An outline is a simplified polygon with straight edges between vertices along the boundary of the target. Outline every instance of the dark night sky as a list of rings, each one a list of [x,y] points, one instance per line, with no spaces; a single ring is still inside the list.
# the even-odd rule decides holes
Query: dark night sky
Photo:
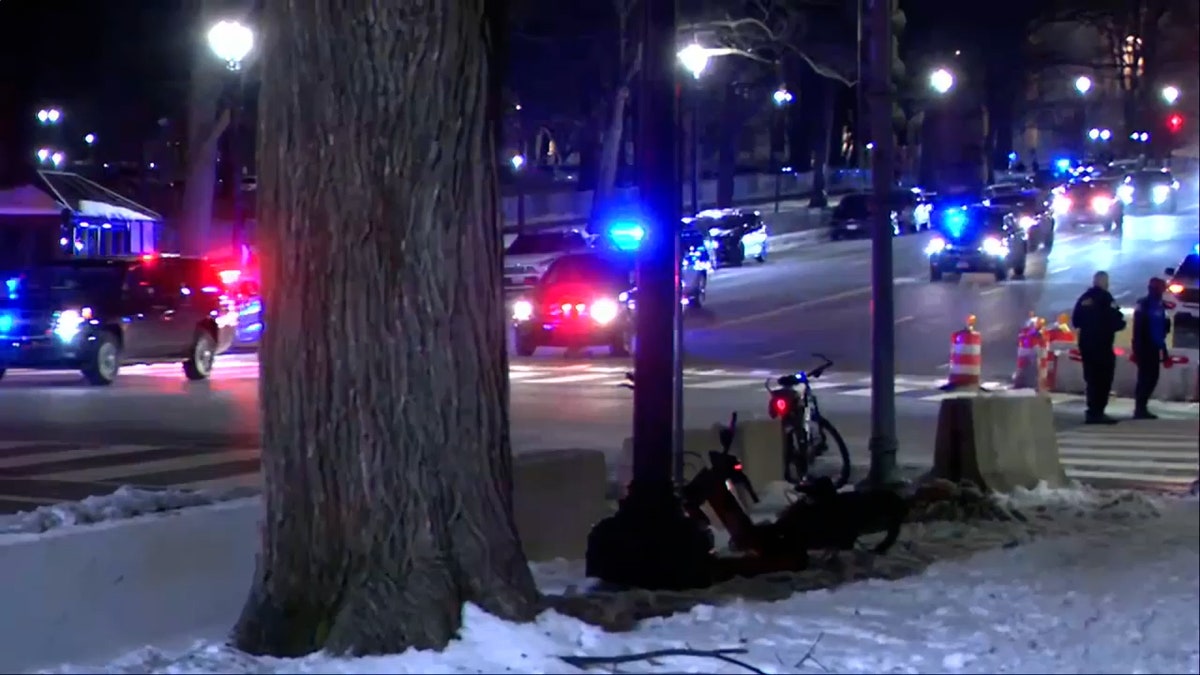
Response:
[[[0,0],[0,158],[24,152],[34,125],[34,115],[40,106],[55,104],[68,112],[63,132],[73,137],[92,132],[104,137],[137,135],[158,117],[170,113],[182,96],[189,66],[189,54],[203,42],[203,27],[189,24],[189,12],[183,10],[195,0]],[[910,35],[923,44],[931,22],[945,18],[964,3],[947,0],[903,0],[910,17]]]

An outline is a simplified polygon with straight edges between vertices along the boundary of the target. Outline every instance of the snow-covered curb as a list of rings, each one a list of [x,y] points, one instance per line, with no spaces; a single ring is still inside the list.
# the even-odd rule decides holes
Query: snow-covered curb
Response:
[[[76,502],[66,502],[38,507],[34,510],[12,514],[0,515],[0,536],[16,534],[37,534],[64,527],[88,525],[192,507],[208,505],[255,495],[255,491],[239,488],[221,492],[181,490],[173,488],[150,490],[122,486],[109,495],[91,496]]]
[[[592,616],[587,606],[604,602],[609,617],[663,615],[631,624],[629,632],[613,634],[550,610],[528,626],[511,626],[468,606],[464,636],[443,653],[409,653],[391,657],[344,660],[315,655],[301,660],[257,659],[209,642],[179,654],[143,649],[103,668],[63,668],[54,672],[443,672],[579,672],[556,657],[569,654],[613,654],[689,646],[701,649],[739,647],[750,653],[737,657],[767,672],[801,672],[817,666],[797,664],[814,643],[820,649],[809,654],[833,672],[994,672],[1034,641],[1055,639],[1041,634],[1054,627],[1056,606],[1074,612],[1060,621],[1085,630],[1110,599],[1070,595],[1070,582],[1006,581],[1001,566],[1027,566],[1032,573],[1047,561],[1087,565],[1093,549],[1072,553],[1078,541],[1106,552],[1105,542],[1139,547],[1138,556],[1157,550],[1131,540],[1170,525],[1172,529],[1160,539],[1192,546],[1160,565],[1191,563],[1191,614],[1185,617],[1171,603],[1190,599],[1161,594],[1136,607],[1139,613],[1173,611],[1185,629],[1195,615],[1196,501],[1076,488],[1065,490],[1036,489],[989,500],[1015,517],[1004,520],[917,523],[906,527],[899,546],[885,558],[853,553],[800,574],[767,576],[689,593],[596,593],[576,561],[532,566],[543,592],[562,596],[553,605],[576,615]],[[624,672],[746,672],[715,660],[676,660],[621,665]],[[1066,672],[1086,639],[1061,639],[1057,653],[1006,671]],[[1138,657],[1154,672],[1173,671],[1194,641],[1176,643],[1164,658]],[[1112,572],[1116,590],[1143,594],[1134,566],[1127,563]],[[1135,625],[1116,615],[1101,617],[1100,622],[1129,628]],[[1176,520],[1190,518],[1190,540]],[[905,613],[912,607],[920,617],[916,625]]]

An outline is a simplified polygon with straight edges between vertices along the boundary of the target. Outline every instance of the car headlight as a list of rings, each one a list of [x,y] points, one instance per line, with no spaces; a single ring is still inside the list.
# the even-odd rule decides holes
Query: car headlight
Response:
[[[1004,256],[1008,254],[1009,250],[1007,245],[999,239],[994,237],[987,237],[982,244],[982,249],[985,254],[996,256]]]
[[[1027,230],[1035,226],[1037,222],[1035,218],[1028,216],[1023,216],[1018,220],[1018,224],[1022,229]]]
[[[1057,195],[1052,202],[1052,209],[1056,214],[1061,215],[1068,213],[1070,211],[1072,204],[1071,199],[1063,195]]]
[[[513,304],[512,313],[513,319],[517,321],[526,321],[533,317],[533,306],[529,301],[523,300],[518,300]]]
[[[70,309],[60,311],[55,314],[53,333],[62,341],[69,341],[75,338],[80,332],[84,324],[93,317],[91,307],[85,307],[78,310]]]
[[[711,237],[716,237],[726,235],[731,233],[731,230],[718,227],[713,227],[708,230],[708,235]]]
[[[1160,205],[1166,202],[1170,198],[1171,187],[1168,185],[1155,185],[1152,189],[1152,200],[1155,205]]]
[[[936,237],[931,239],[925,249],[926,254],[931,256],[941,252],[946,248],[946,243],[944,239]]]
[[[1117,197],[1123,202],[1127,204],[1131,203],[1134,195],[1134,188],[1132,185],[1124,184],[1117,188]]]
[[[593,319],[598,323],[603,325],[610,323],[616,319],[619,314],[619,307],[617,303],[609,299],[601,299],[596,301],[591,305],[590,312]]]
[[[1096,196],[1091,201],[1091,206],[1094,212],[1100,215],[1107,214],[1113,205],[1113,200],[1107,197],[1101,196]]]

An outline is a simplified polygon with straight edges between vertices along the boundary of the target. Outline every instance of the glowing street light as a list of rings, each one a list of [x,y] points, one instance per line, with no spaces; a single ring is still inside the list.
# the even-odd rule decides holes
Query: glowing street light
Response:
[[[522,169],[526,162],[526,160],[524,156],[520,154],[517,154],[512,157],[510,161],[512,166],[514,170],[518,171]]]
[[[44,163],[48,161],[52,152],[46,148],[42,148],[37,151],[37,156],[40,162]]]
[[[242,62],[254,47],[254,33],[250,28],[236,21],[221,21],[214,25],[210,30],[207,36],[208,43],[210,48],[216,56],[225,62],[230,70],[240,70]]]
[[[692,43],[678,52],[677,56],[683,66],[692,74],[695,79],[699,79],[703,73],[707,68],[712,56],[711,51],[695,43]]]
[[[947,93],[954,87],[955,79],[951,72],[943,68],[939,68],[931,73],[929,80],[930,87],[938,94],[943,95]]]
[[[44,124],[57,124],[61,119],[62,115],[61,111],[55,108],[50,108],[48,109],[42,109],[38,111],[37,116],[39,123]]]
[[[1084,76],[1079,76],[1074,83],[1075,88],[1080,95],[1085,95],[1092,89],[1093,85],[1091,78]]]
[[[785,88],[780,88],[773,93],[773,99],[776,105],[782,106],[793,101],[794,95]]]
[[[88,146],[93,145],[96,141],[96,136],[91,133],[84,136],[84,141]]]
[[[61,166],[65,160],[65,155],[61,152],[55,152],[51,155],[50,160],[54,167],[57,168]]]
[[[1161,95],[1164,101],[1169,105],[1174,105],[1178,100],[1180,96],[1180,90],[1174,86],[1169,85],[1162,88]]]

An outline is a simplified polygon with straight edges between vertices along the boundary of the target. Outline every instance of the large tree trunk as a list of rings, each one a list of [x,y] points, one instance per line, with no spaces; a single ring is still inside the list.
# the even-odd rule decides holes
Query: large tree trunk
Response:
[[[740,107],[741,102],[734,85],[731,83],[726,85],[722,98],[720,127],[721,131],[718,148],[718,165],[716,189],[717,208],[729,208],[733,206],[735,187],[735,179],[743,122]]]
[[[809,204],[810,208],[825,208],[828,204],[826,175],[831,146],[834,109],[834,94],[831,81],[819,76],[813,79],[817,90],[818,117],[813,132],[813,173]]]
[[[421,0],[365,1],[267,0],[260,114],[258,207],[267,313],[261,384],[266,515],[261,556],[253,587],[234,636],[237,647],[255,653],[298,655],[324,649],[337,653],[394,653],[409,647],[440,648],[456,635],[465,602],[510,620],[532,619],[538,596],[513,521],[506,348],[499,276],[502,256],[495,141],[502,109],[493,47],[504,37],[504,23],[493,0]]]

